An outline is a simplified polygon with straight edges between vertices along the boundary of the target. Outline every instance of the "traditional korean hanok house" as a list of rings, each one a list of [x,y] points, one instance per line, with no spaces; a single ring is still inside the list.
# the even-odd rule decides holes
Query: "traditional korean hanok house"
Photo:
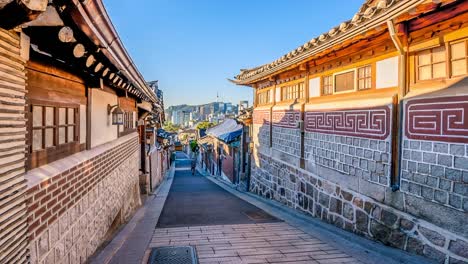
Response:
[[[127,220],[140,202],[138,183],[140,149],[136,125],[141,112],[137,104],[148,103],[152,113],[157,109],[158,99],[146,83],[129,56],[112,25],[100,0],[81,1],[8,0],[0,2],[0,219],[0,263],[83,263],[112,232],[121,222]]]
[[[161,126],[164,121],[164,116],[162,92],[157,95],[159,103],[154,107],[148,102],[143,102],[137,106],[143,109],[142,113],[139,117],[139,125],[140,135],[144,135],[145,139],[140,141],[140,154],[141,158],[140,169],[140,189],[143,194],[148,194],[156,189],[163,179],[166,173],[168,166],[167,167],[168,148],[162,147],[162,142],[158,138],[160,135]],[[147,83],[155,93],[160,90],[157,87],[157,81]]]
[[[248,107],[250,108],[245,108],[239,111],[240,113],[235,119],[243,125],[243,130],[240,139],[239,155],[240,154],[239,161],[239,172],[238,189],[244,191],[249,191],[250,177],[251,169],[250,171],[251,164],[252,144],[251,137],[252,133],[253,123],[252,117],[253,107]]]
[[[214,170],[214,175],[221,177],[237,185],[239,177],[240,151],[240,138],[244,127],[233,119],[226,119],[221,123],[206,130],[207,136],[213,138],[212,157],[212,166]]]
[[[214,166],[215,162],[213,156],[213,138],[205,135],[206,136],[200,137],[197,141],[197,142],[199,146],[199,155],[198,160],[201,166],[201,168],[207,171],[211,174],[214,175],[215,171],[214,170]]]
[[[468,1],[442,0],[438,1],[420,0],[368,0],[352,19],[344,22],[268,64],[248,70],[243,70],[232,82],[254,88],[253,138],[254,148],[250,191],[277,200],[337,226],[395,247],[435,259],[441,263],[466,263],[468,259],[468,121],[467,117],[468,105]]]

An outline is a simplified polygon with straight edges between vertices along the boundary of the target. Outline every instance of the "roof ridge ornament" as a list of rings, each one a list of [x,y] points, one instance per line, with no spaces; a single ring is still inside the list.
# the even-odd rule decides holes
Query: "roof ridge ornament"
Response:
[[[375,7],[370,7],[366,9],[363,15],[363,17],[367,18],[368,19],[372,18],[376,12],[377,10],[378,9],[374,6]]]

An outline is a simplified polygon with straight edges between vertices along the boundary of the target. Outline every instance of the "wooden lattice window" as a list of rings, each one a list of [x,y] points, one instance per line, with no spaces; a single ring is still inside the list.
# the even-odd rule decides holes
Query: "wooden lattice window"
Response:
[[[270,103],[271,96],[270,91],[271,90],[266,90],[268,91],[260,92],[258,95],[258,104],[261,105],[267,104]]]
[[[294,84],[281,87],[281,97],[282,101],[292,100],[305,98],[304,82]]]
[[[334,77],[335,93],[355,91],[355,72],[354,70],[346,72],[337,74]]]
[[[331,75],[327,76],[324,76],[323,78],[322,91],[322,95],[329,95],[333,94],[333,76]]]
[[[132,111],[124,111],[123,120],[123,127],[119,132],[119,136],[123,136],[131,133],[135,131],[136,131],[136,127],[134,126],[135,122],[134,117],[134,112]]]
[[[466,75],[468,72],[467,73],[468,57],[468,52],[467,48],[468,48],[467,42],[468,40],[463,40],[463,41],[450,44],[451,70],[451,75],[454,76],[459,76]]]
[[[29,165],[29,169],[43,165],[79,151],[79,107],[75,105],[62,105],[51,103],[41,103],[31,102],[29,114]]]
[[[372,87],[372,69],[371,65],[369,65],[362,67],[358,68],[358,90],[362,90],[369,89]]]
[[[124,115],[124,130],[131,129],[135,128],[133,126],[134,120],[133,116],[133,112],[125,112]]]
[[[416,60],[417,68],[416,72],[418,81],[421,81],[435,79],[445,78],[447,74],[446,63],[446,50],[444,45],[439,47],[433,48],[426,50],[420,52],[416,54]]]

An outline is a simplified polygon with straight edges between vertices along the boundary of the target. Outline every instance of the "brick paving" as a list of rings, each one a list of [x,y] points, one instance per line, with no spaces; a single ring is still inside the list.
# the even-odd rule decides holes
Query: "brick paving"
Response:
[[[315,263],[319,264],[332,263],[362,263],[333,246],[297,229],[284,222],[274,223],[240,224],[232,225],[197,226],[170,228],[157,228],[154,233],[149,247],[190,245],[196,247],[200,264],[225,263]]]

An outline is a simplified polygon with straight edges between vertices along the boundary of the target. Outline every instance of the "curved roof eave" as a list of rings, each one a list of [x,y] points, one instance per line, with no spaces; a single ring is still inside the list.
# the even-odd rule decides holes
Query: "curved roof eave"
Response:
[[[77,12],[80,17],[76,17],[75,14],[72,14],[73,19],[77,25],[97,46],[103,48],[102,52],[119,70],[122,74],[136,86],[149,98],[154,102],[158,102],[157,97],[147,85],[146,82],[125,48],[116,30],[113,25],[101,0],[90,0],[86,1],[72,0]]]
[[[367,1],[355,16],[350,20],[344,22],[316,38],[315,38],[271,63],[260,66],[247,70],[243,70],[231,81],[239,85],[248,85],[267,77],[268,76],[300,63],[309,57],[339,44],[358,35],[377,27],[386,21],[395,18],[414,7],[426,1],[424,0],[380,0],[373,6],[368,6],[369,1]]]

